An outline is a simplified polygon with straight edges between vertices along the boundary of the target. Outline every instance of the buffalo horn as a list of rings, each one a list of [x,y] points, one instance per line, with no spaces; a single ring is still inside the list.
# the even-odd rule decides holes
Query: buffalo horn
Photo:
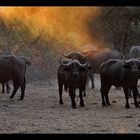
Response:
[[[126,55],[122,57],[124,58],[122,59],[125,64],[126,62],[125,58],[126,56]]]

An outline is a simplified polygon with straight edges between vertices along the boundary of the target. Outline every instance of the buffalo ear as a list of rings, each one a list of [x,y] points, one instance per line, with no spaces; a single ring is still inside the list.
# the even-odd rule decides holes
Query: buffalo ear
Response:
[[[126,63],[122,66],[125,68],[130,68],[130,65]]]

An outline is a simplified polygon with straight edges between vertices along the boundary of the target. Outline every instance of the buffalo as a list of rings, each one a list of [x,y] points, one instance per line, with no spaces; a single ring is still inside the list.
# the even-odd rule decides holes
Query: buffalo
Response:
[[[140,46],[132,46],[129,51],[129,59],[135,58],[136,59],[140,60]],[[140,96],[139,91],[137,96],[139,97]],[[130,96],[132,96],[131,93],[131,89],[130,92]],[[140,80],[140,76],[139,74],[139,78]]]
[[[63,56],[68,59],[74,60],[75,58],[77,60],[82,64],[86,63],[87,61],[86,55],[81,54],[83,53],[77,52],[71,52],[68,54],[64,54],[62,51],[62,56]],[[88,76],[89,77],[92,72],[91,73],[92,69],[89,69],[87,74]],[[84,96],[86,96],[86,92],[84,89],[83,93],[84,91]],[[89,79],[89,78],[88,77],[88,79]]]
[[[28,66],[31,65],[31,61],[33,59],[33,57],[30,58],[27,58],[23,56],[19,56],[17,58],[21,60],[24,61],[27,67]],[[6,86],[7,93],[10,93],[10,85],[9,85],[9,82],[6,82],[6,83],[2,83],[2,93],[4,93],[5,92],[5,86]],[[5,54],[3,54],[3,56],[5,56]],[[2,55],[2,54],[1,54]]]
[[[80,106],[84,107],[84,103],[83,98],[82,91],[84,91],[86,86],[87,78],[87,73],[88,69],[90,69],[89,65],[88,67],[87,64],[88,63],[82,64],[77,60],[72,60],[68,62],[64,61],[61,60],[61,64],[58,69],[58,79],[59,95],[60,99],[59,102],[60,104],[64,104],[63,103],[62,97],[63,85],[68,88],[69,92],[69,95],[71,99],[72,108],[76,108],[75,95],[75,90],[78,89],[79,89],[80,105]]]
[[[19,87],[21,88],[21,95],[20,100],[23,100],[24,98],[25,91],[26,85],[26,80],[25,76],[26,68],[26,62],[21,59],[20,59],[13,55],[6,55],[4,56],[0,56],[0,68],[1,66],[0,73],[0,83],[6,83],[10,80],[14,81],[13,82],[14,88],[12,93],[10,97],[10,99],[14,97]]]
[[[101,86],[100,90],[102,98],[102,104],[103,106],[110,105],[108,94],[109,91],[112,85],[117,86],[123,87],[123,89],[125,96],[126,102],[125,106],[126,108],[130,108],[129,101],[128,103],[129,95],[129,89],[132,89],[133,94],[134,102],[135,107],[139,107],[139,105],[137,101],[136,95],[138,91],[137,89],[137,85],[138,77],[140,69],[140,61],[136,59],[131,59],[126,61],[125,59],[121,60],[113,59],[107,61],[102,64],[101,63],[100,70],[101,82]]]

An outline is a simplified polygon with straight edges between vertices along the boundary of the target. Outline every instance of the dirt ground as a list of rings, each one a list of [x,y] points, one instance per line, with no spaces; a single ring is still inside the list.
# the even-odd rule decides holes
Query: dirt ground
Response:
[[[116,90],[113,86],[109,93],[110,103],[111,101],[111,106],[107,107],[102,107],[101,102],[101,96],[99,91],[100,87],[100,79],[99,75],[96,75],[95,78],[96,79],[95,83],[96,89],[94,90],[87,88],[87,95],[88,96],[84,97],[85,107],[82,109],[79,105],[79,101],[78,92],[76,98],[77,108],[72,110],[71,106],[71,102],[68,93],[64,91],[63,97],[64,105],[59,105],[59,100],[58,89],[56,80],[52,81],[51,85],[46,81],[41,81],[28,84],[27,85],[25,97],[23,101],[19,101],[20,93],[20,89],[17,93],[14,99],[10,100],[10,94],[6,94],[0,93],[0,133],[41,133],[45,134],[52,133],[109,133],[140,133],[140,108],[135,108],[133,102],[134,104],[133,98],[129,99],[131,109],[125,109],[125,101],[124,94],[122,90]]]

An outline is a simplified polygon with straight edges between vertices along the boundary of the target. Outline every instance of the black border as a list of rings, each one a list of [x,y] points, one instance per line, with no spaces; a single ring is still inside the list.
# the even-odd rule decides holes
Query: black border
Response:
[[[0,0],[0,6],[138,6],[139,4],[139,0],[131,0],[133,1],[127,0]],[[57,140],[58,139],[58,135],[65,138],[66,137],[70,139],[71,138],[75,138],[75,139],[79,138],[79,136],[83,138],[88,137],[86,136],[100,137],[104,139],[108,138],[112,135],[100,134],[84,134],[84,135],[80,133],[78,134],[71,135],[63,134],[57,134],[53,133],[55,134],[38,134],[40,135],[35,134],[34,137],[37,138],[36,136],[42,136],[46,138],[51,138],[56,136]],[[10,140],[13,136],[14,140],[16,138],[14,137],[19,138],[18,136],[20,136],[22,138],[27,138],[24,136],[32,136],[32,134],[25,134],[27,135],[21,134],[12,134],[12,137],[10,133],[10,135],[4,134],[3,136],[3,133],[0,137],[4,136],[9,136]],[[126,135],[124,135],[117,134],[113,135],[116,139],[117,137],[119,138]],[[131,136],[127,134],[129,137]],[[133,134],[133,138],[134,140],[134,136]]]
[[[139,0],[0,0],[0,6],[138,6],[139,4]]]

